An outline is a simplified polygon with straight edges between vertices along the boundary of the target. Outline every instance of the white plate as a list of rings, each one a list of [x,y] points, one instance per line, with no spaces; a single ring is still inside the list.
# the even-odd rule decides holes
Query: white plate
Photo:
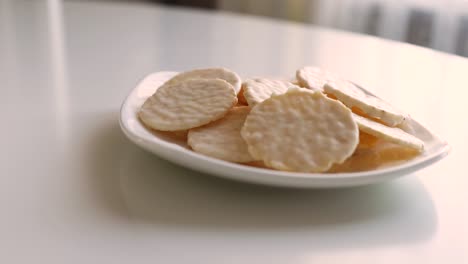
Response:
[[[130,140],[139,146],[157,155],[162,158],[188,168],[224,178],[254,183],[277,186],[311,188],[343,187],[369,184],[388,180],[414,172],[436,162],[446,156],[450,149],[448,144],[430,132],[420,124],[415,121],[411,121],[412,133],[425,142],[425,152],[416,158],[393,166],[364,172],[323,174],[313,173],[298,173],[277,171],[246,166],[212,158],[191,151],[183,141],[177,141],[157,132],[148,129],[138,120],[137,113],[145,100],[154,93],[157,87],[176,74],[175,72],[157,72],[146,77],[128,96],[122,106],[120,116],[120,124],[123,131]]]

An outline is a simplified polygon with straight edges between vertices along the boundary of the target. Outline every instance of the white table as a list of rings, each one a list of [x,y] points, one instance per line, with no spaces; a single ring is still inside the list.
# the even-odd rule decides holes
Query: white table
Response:
[[[118,4],[112,3],[0,0],[0,112],[2,123],[0,142],[0,263],[329,263],[468,263],[468,177],[467,173],[468,153],[468,60],[412,46],[354,34],[265,19],[228,14],[159,7],[143,4]],[[447,140],[454,147],[449,157],[437,164],[412,175],[384,184],[340,190],[298,190],[261,187],[223,180],[193,172],[168,163],[136,147],[125,138],[119,128],[117,119],[120,105],[126,95],[145,74],[160,70],[179,70],[210,66],[226,66],[245,76],[256,75],[291,76],[298,67],[309,64],[322,66],[353,80],[405,110]]]

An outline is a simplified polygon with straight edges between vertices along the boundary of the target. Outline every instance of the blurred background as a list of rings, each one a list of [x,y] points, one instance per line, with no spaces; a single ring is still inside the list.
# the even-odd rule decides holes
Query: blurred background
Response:
[[[301,23],[308,23],[330,28],[361,33],[409,43],[463,56],[468,57],[468,0],[137,0],[67,0],[71,1],[143,2],[175,6],[182,6],[247,14],[294,21]]]

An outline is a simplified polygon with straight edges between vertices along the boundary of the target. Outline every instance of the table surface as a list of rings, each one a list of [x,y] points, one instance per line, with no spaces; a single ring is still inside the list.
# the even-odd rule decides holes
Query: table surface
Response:
[[[231,14],[167,8],[144,4],[43,1],[24,1],[0,0],[0,78],[1,82],[0,111],[2,126],[0,137],[0,249],[0,263],[347,263],[468,263],[468,177],[465,165],[468,161],[468,124],[467,116],[468,60],[408,45],[370,37],[298,24]],[[118,126],[119,107],[126,95],[145,74],[161,70],[183,70],[197,67],[226,66],[244,75],[291,76],[302,65],[318,65],[351,79],[405,110],[450,143],[454,149],[446,159],[417,173],[383,184],[347,189],[325,190],[299,190],[262,187],[218,179],[175,166],[139,149],[125,138]]]

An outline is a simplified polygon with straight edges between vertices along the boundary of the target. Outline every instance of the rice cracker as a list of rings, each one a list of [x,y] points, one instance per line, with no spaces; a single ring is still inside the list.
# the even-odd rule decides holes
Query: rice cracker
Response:
[[[142,106],[139,112],[140,119],[149,127],[157,130],[168,131],[173,131],[184,130],[204,125],[223,117],[237,102],[237,97],[232,85],[225,81],[220,79],[189,79],[183,82],[177,82],[173,84],[167,82],[163,85],[149,98],[145,102]]]
[[[180,73],[175,76],[166,82],[169,84],[174,84],[178,82],[183,82],[189,79],[220,79],[224,80],[232,85],[236,93],[236,94],[240,91],[242,82],[240,77],[234,72],[228,69],[224,68],[205,68],[203,69],[197,69]]]
[[[353,117],[358,125],[359,129],[364,132],[368,134],[372,135],[376,137],[396,144],[414,149],[420,152],[424,150],[424,143],[423,141],[408,133],[407,133],[399,128],[389,127],[379,123],[353,113]]]
[[[256,78],[254,79],[250,79],[246,80],[243,84],[243,93],[244,97],[248,104],[248,105],[252,107],[261,102],[269,98],[274,94],[282,94],[288,91],[288,88],[297,87],[297,86],[288,81],[284,80],[273,79],[261,78]]]
[[[405,121],[406,115],[381,99],[367,94],[349,81],[339,80],[325,83],[324,89],[324,93],[331,94],[348,107],[357,107],[367,115],[380,120],[387,125],[393,127]]]
[[[352,116],[351,111],[340,102],[329,98],[319,92],[313,92],[306,89],[290,89],[286,94],[275,95],[255,106],[248,116],[241,131],[242,136],[248,145],[248,149],[253,158],[261,160],[269,167],[285,171],[310,172],[322,172],[327,170],[335,163],[342,163],[354,152],[359,140],[359,133],[357,125]]]
[[[212,157],[228,161],[242,163],[250,162],[254,160],[248,151],[246,143],[242,138],[240,132],[246,118],[250,111],[250,107],[246,106],[235,107],[229,111],[225,117],[216,121],[201,127],[190,129],[188,135],[188,145],[196,152]]]
[[[317,67],[310,66],[306,66],[296,71],[296,77],[298,82],[300,86],[316,91],[322,91],[325,84],[330,81],[338,80],[339,78],[338,76],[330,72],[321,69]]]

